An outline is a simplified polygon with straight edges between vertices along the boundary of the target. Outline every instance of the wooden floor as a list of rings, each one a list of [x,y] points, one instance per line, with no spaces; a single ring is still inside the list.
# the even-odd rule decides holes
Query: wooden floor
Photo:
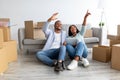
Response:
[[[115,70],[110,68],[110,63],[104,63],[92,60],[91,56],[91,52],[90,51],[88,58],[90,62],[90,66],[87,68],[82,67],[82,65],[81,65],[76,69],[72,71],[66,70],[62,72],[59,73],[55,72],[54,73],[54,68],[52,67],[47,66],[37,61],[34,54],[24,55],[20,55],[19,53],[18,57],[18,61],[10,63],[9,65],[9,69],[2,75],[0,76],[0,80],[120,80],[120,71]],[[70,61],[66,61],[66,62],[68,65]]]

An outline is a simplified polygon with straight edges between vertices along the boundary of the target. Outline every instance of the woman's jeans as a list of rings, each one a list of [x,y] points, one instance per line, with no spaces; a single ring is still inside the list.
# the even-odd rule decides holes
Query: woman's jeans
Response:
[[[79,56],[81,59],[82,57],[85,58],[88,56],[88,50],[86,45],[84,44],[86,43],[80,42],[74,47],[70,44],[68,44],[66,45],[66,49],[68,53],[68,56],[72,59],[74,59],[75,56]]]
[[[36,55],[37,59],[43,62],[43,63],[48,65],[51,66],[54,64],[54,59],[60,60],[64,61],[64,60],[66,53],[66,46],[61,46],[60,48],[54,49],[45,50],[41,51],[38,51]]]

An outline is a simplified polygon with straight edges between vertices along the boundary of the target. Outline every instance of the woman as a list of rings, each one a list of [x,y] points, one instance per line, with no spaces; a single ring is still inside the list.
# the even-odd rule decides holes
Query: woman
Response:
[[[85,14],[82,26],[81,31],[79,31],[75,25],[71,25],[69,28],[69,33],[68,34],[70,35],[68,36],[77,40],[76,44],[72,45],[68,43],[66,44],[66,48],[69,56],[72,60],[73,59],[69,65],[66,67],[70,70],[74,70],[73,69],[77,68],[78,64],[78,61],[81,60],[84,66],[85,67],[89,66],[89,61],[87,59],[88,52],[87,47],[84,41],[84,37],[83,39],[86,29],[85,25],[86,27],[86,21],[87,17],[91,14],[87,11],[87,13]]]

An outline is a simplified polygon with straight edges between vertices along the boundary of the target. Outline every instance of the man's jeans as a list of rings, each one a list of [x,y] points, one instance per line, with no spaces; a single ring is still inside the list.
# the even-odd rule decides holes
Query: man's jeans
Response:
[[[51,66],[54,64],[54,60],[52,59],[62,60],[63,62],[66,54],[66,46],[62,46],[59,48],[55,49],[51,49],[42,51],[38,51],[36,55],[37,59],[43,62],[43,63],[48,65]]]
[[[73,45],[68,44],[66,45],[66,49],[68,53],[68,56],[72,59],[74,59],[75,56],[79,56],[81,59],[82,57],[85,58],[88,56],[88,51],[87,47],[83,42],[79,42],[76,46],[76,47],[71,46]]]

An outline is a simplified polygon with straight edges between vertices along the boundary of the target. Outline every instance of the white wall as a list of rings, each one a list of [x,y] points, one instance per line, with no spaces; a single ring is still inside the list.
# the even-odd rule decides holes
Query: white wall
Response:
[[[98,0],[0,0],[0,18],[6,18],[6,17],[11,19],[11,25],[17,25],[11,27],[11,31],[12,39],[18,40],[17,39],[17,31],[19,27],[24,27],[24,21],[27,20],[41,21],[45,21],[55,12],[59,12],[58,19],[59,19],[64,23],[68,23],[75,24],[82,23],[83,18],[85,13],[86,13],[87,9],[89,9],[92,15],[88,18],[88,23],[89,23],[94,27],[98,27],[98,24],[100,20],[100,12],[97,10]],[[113,15],[114,15],[111,10],[108,9],[107,22],[108,24],[112,22],[117,24],[118,23],[114,17],[114,21],[112,21]],[[111,6],[110,4],[113,2],[112,0],[109,1],[108,5]],[[116,1],[115,5],[117,3]],[[111,16],[112,13],[112,18]],[[117,17],[116,15],[115,17]],[[113,25],[112,23],[111,25]],[[110,2],[111,1],[111,3]]]
[[[109,34],[115,34],[116,36],[117,32],[117,25],[120,24],[120,13],[119,8],[120,4],[120,0],[107,0],[106,7],[106,17],[108,29],[109,30]]]

